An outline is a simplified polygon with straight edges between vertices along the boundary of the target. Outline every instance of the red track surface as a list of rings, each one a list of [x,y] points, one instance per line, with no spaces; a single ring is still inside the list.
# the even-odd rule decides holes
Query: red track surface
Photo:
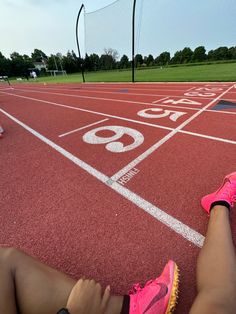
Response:
[[[16,246],[76,278],[82,276],[93,277],[104,285],[110,284],[114,293],[126,293],[133,283],[146,281],[159,275],[168,259],[174,259],[181,269],[180,300],[176,313],[187,314],[194,298],[196,280],[194,276],[199,243],[191,239],[192,232],[197,231],[204,236],[207,225],[207,216],[201,209],[199,203],[201,197],[218,186],[225,174],[235,170],[236,145],[236,106],[218,111],[211,110],[221,99],[236,103],[236,90],[233,83],[189,84],[112,84],[62,85],[20,84],[11,89],[0,87],[0,121],[6,132],[0,143],[1,177],[0,217],[1,221],[0,244]],[[82,137],[93,129],[106,126],[116,126],[129,128],[138,131],[143,137],[143,143],[127,152],[117,153],[107,150],[104,144],[87,144]],[[190,238],[184,238],[184,229],[176,233],[176,228],[171,219],[166,225],[157,219],[161,209],[170,217],[164,214],[167,219],[174,217],[190,228]],[[126,134],[115,140],[127,146],[134,142],[133,138]],[[132,168],[138,173],[124,184],[124,175]],[[100,137],[109,137],[115,135],[112,131],[104,130],[95,134]],[[147,109],[148,114],[163,115],[154,118],[139,116],[139,112]],[[61,147],[59,153],[51,146],[42,141],[49,140]],[[57,136],[85,126],[89,127],[61,137]],[[70,157],[86,163],[77,165],[71,161]],[[173,120],[174,111],[185,113]],[[233,236],[236,241],[236,229],[233,223]],[[181,100],[186,99],[197,102],[191,104]],[[30,127],[34,135],[24,128]],[[118,184],[110,181],[111,176]],[[73,155],[65,155],[65,150]],[[155,108],[163,109],[154,112]]]

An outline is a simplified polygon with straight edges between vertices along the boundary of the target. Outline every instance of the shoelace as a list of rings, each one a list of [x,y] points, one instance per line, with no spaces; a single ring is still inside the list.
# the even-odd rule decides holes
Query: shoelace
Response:
[[[228,182],[225,184],[225,188],[223,192],[222,191],[222,195],[226,195],[232,202],[236,202],[236,194],[233,194],[232,196],[232,184],[234,183]]]
[[[153,280],[149,280],[145,285],[143,288],[139,283],[134,284],[132,288],[129,292],[129,294],[137,294],[135,293],[139,292],[152,283],[153,283]]]

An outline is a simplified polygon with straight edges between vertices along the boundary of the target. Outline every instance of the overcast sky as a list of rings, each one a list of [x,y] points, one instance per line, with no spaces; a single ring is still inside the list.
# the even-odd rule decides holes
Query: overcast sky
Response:
[[[193,49],[200,45],[204,45],[207,50],[214,49],[220,46],[236,46],[236,0],[137,0],[137,18],[138,38],[136,51],[146,55],[150,53],[156,56],[165,51],[174,52],[187,46]],[[63,54],[73,49],[77,54],[75,36],[75,24],[78,11],[83,1],[87,13],[101,8],[113,2],[112,0],[86,0],[82,1],[76,0],[0,0],[0,50],[7,58],[13,51],[30,55],[35,48],[41,49],[48,55],[59,52]],[[102,54],[104,48],[116,48],[121,55],[125,53],[130,55],[131,46],[130,39],[130,16],[129,10],[132,6],[133,0],[119,0],[116,4],[108,7],[108,11],[100,10],[102,21],[108,20],[111,27],[102,24],[97,15],[91,13],[87,14],[88,20],[88,29],[94,30],[88,32],[88,43],[87,48],[96,47],[94,53]],[[113,35],[101,36],[101,29],[110,30]],[[114,11],[115,7],[120,9],[124,3],[123,11]],[[142,12],[142,18],[140,21],[138,12]],[[84,46],[82,39],[82,52]],[[107,43],[101,43],[105,39]],[[83,20],[81,27],[83,31]],[[91,46],[91,39],[94,44]]]

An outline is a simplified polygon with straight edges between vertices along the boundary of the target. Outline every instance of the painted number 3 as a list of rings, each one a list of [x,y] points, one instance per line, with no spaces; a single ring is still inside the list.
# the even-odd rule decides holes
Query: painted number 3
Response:
[[[144,139],[144,137],[141,133],[136,130],[127,127],[117,126],[104,126],[92,130],[84,134],[83,138],[84,142],[91,144],[106,144],[108,145],[105,145],[106,149],[111,152],[118,153],[126,152],[134,149],[143,143]],[[125,146],[122,142],[118,141],[123,135],[127,135],[129,136],[133,139],[133,143],[130,144]],[[102,131],[110,131],[114,133],[112,136],[102,137],[103,136],[98,136],[97,133]]]

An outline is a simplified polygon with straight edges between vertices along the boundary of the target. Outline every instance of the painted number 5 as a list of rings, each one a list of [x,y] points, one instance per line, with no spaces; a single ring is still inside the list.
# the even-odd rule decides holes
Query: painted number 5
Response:
[[[168,117],[169,115],[169,119],[175,122],[177,119],[186,114],[185,112],[181,112],[169,110],[165,110],[157,108],[149,108],[151,109],[146,109],[138,112],[138,115],[142,117],[149,118],[161,118]],[[157,114],[155,113],[148,113],[149,111],[154,112],[160,112],[165,111],[162,113]]]
[[[144,137],[141,133],[136,130],[127,127],[117,126],[104,126],[92,130],[86,133],[83,137],[84,142],[91,144],[108,144],[105,146],[107,150],[116,153],[120,153],[129,151],[134,149],[143,143],[144,139]],[[121,142],[117,141],[119,139],[125,134],[133,138],[133,143],[126,146]],[[114,135],[107,137],[98,136],[97,133],[103,131],[110,131],[114,133]]]

